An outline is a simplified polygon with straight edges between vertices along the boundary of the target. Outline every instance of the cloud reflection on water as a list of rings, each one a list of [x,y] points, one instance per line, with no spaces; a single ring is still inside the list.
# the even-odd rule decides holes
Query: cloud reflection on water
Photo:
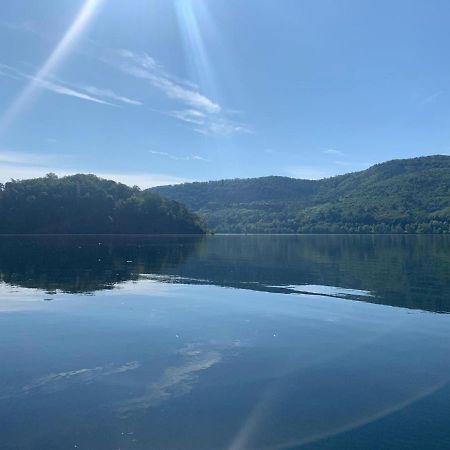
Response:
[[[150,383],[146,386],[142,395],[127,399],[119,405],[118,410],[119,415],[125,417],[138,412],[144,413],[149,408],[158,405],[167,400],[190,393],[198,379],[202,371],[209,369],[220,362],[222,359],[222,354],[216,350],[205,349],[203,345],[191,344],[186,346],[179,351],[179,355],[182,359],[181,364],[167,367],[161,377],[156,381]]]
[[[119,374],[138,369],[142,365],[137,361],[131,361],[121,365],[110,364],[103,366],[99,366],[92,368],[84,368],[48,374],[35,379],[18,389],[13,389],[9,392],[5,392],[0,398],[20,397],[37,392],[40,393],[44,392],[47,393],[57,392],[68,388],[76,383],[83,384],[87,384],[100,381],[109,376]]]

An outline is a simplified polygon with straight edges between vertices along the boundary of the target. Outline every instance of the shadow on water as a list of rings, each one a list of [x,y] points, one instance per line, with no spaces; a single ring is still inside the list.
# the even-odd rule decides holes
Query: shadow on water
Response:
[[[0,280],[9,285],[41,289],[47,292],[92,293],[99,290],[110,289],[128,280],[138,280],[143,277],[174,283],[195,284],[207,284],[271,292],[324,295],[436,312],[450,312],[450,236],[409,236],[387,235],[380,236],[301,235],[297,236],[182,236],[165,237],[133,236],[0,236]]]
[[[195,253],[199,242],[199,237],[190,237],[150,238],[134,236],[4,236],[0,238],[0,280],[8,284],[21,287],[42,289],[49,293],[59,291],[70,293],[92,293],[96,291],[114,288],[118,284],[131,280],[138,280],[141,273],[163,273],[182,264],[190,254]]]

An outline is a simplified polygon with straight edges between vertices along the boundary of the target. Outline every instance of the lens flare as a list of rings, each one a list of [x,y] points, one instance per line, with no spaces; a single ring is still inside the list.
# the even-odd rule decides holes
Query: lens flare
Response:
[[[201,0],[197,0],[194,2],[190,0],[175,0],[174,5],[185,55],[186,60],[188,64],[189,76],[191,80],[195,82],[201,92],[221,104],[223,99],[223,96],[216,78],[214,68],[205,45],[204,33],[208,31],[208,36],[212,36],[217,43],[222,41],[219,32],[210,14],[206,4]],[[210,149],[215,152],[215,158],[217,159],[219,168],[225,166],[225,156],[221,149],[222,147],[220,143],[210,142]]]
[[[59,43],[48,58],[43,65],[31,79],[31,80],[24,88],[6,111],[0,120],[0,134],[2,134],[14,121],[27,106],[39,89],[42,81],[58,68],[68,54],[71,48],[88,24],[103,0],[86,0],[73,22]]]
[[[210,95],[217,96],[217,86],[214,80],[214,76],[213,69],[204,44],[204,40],[200,28],[198,15],[202,16],[203,21],[207,21],[206,9],[201,1],[197,1],[195,11],[191,1],[181,0],[175,1],[175,9],[185,49],[185,55],[187,59],[192,77],[202,90],[202,92],[206,92]]]

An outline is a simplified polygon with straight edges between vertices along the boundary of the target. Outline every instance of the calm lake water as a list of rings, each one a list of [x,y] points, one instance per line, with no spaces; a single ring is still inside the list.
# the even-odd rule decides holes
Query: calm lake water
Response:
[[[311,449],[450,449],[450,315],[450,236],[218,236],[196,237],[0,237],[0,449],[178,450]]]

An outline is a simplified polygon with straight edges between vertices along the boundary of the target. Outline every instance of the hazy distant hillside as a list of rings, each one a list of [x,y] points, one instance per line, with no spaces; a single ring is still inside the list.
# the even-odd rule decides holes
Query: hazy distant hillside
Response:
[[[376,165],[366,170],[317,181],[295,179],[283,177],[271,177],[217,181],[201,183],[191,183],[153,188],[164,196],[181,202],[204,217],[209,227],[216,232],[299,233],[307,232],[334,233],[384,233],[388,232],[435,233],[450,232],[450,156],[432,156],[392,161]]]
[[[162,233],[167,234],[182,233],[203,234],[204,230],[197,217],[176,201],[165,199],[155,192],[143,191],[113,181],[101,179],[93,175],[77,175],[60,178],[50,173],[47,177],[20,181],[12,181],[0,186],[0,233],[145,233]]]

